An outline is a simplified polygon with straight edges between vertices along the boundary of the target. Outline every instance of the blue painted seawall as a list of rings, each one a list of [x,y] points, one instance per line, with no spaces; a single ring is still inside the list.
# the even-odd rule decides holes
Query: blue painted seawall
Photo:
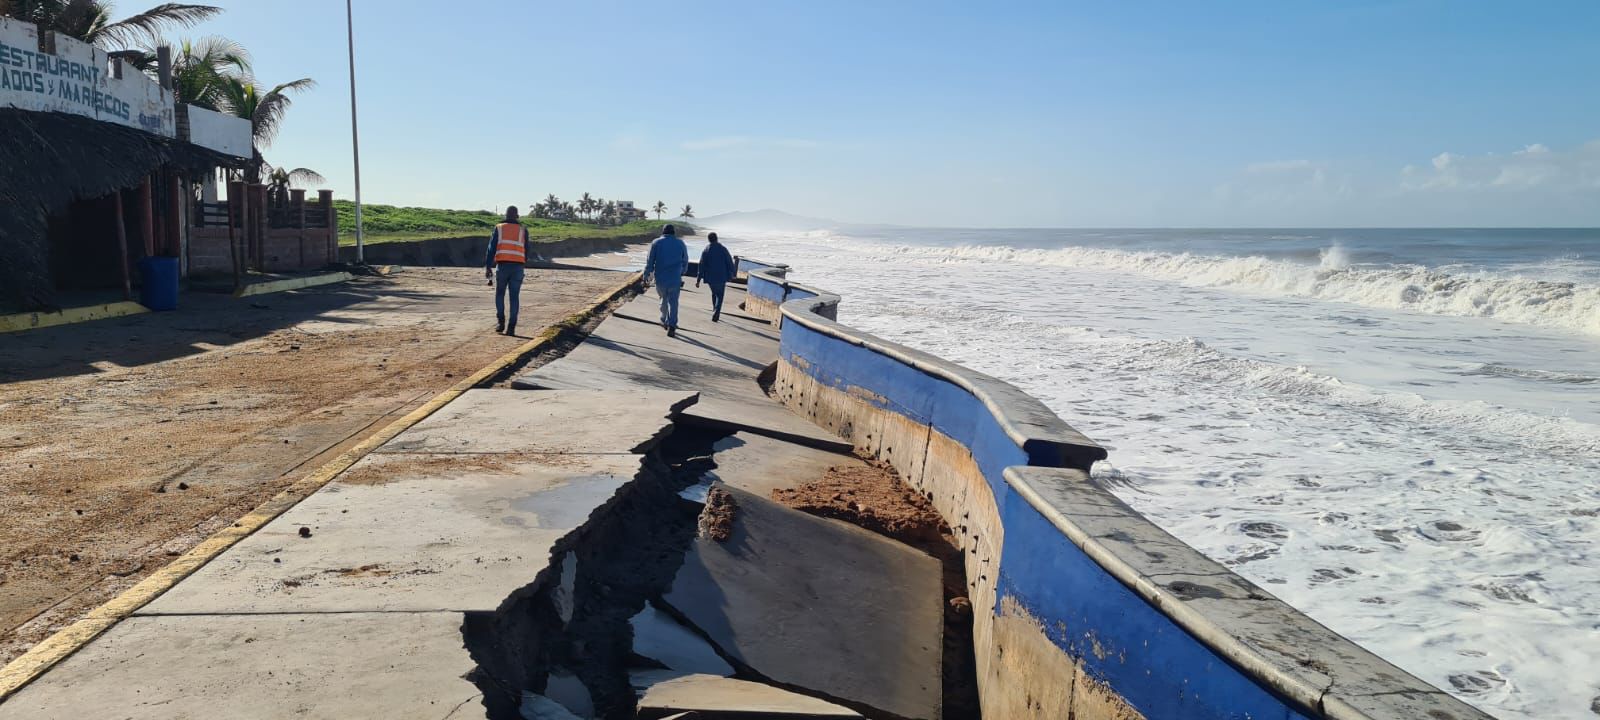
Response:
[[[1462,720],[1488,717],[1344,639],[1169,535],[1090,480],[1087,470],[1107,452],[1034,399],[1007,383],[836,323],[838,296],[787,280],[787,266],[763,262],[749,270],[747,312],[782,324],[777,393],[787,405],[852,442],[860,453],[889,462],[912,487],[928,495],[948,521],[966,552],[984,715],[989,718],[1023,717],[1232,719],[1371,718]]]

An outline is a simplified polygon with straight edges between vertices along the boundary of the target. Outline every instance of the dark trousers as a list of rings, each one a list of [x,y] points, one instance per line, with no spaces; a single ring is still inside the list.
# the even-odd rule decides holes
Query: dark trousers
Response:
[[[524,277],[524,265],[519,263],[499,263],[496,268],[495,278],[496,282],[496,304],[497,318],[511,326],[516,325],[520,302],[520,291]],[[506,296],[509,292],[509,315],[506,308]]]
[[[713,311],[720,314],[725,294],[726,282],[720,282],[706,281],[711,296]]]

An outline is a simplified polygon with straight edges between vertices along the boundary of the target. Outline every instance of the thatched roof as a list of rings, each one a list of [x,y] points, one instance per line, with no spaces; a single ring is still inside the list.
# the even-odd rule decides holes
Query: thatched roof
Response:
[[[0,108],[0,126],[7,129],[0,137],[0,225],[0,302],[30,310],[53,308],[54,290],[48,265],[47,217],[68,207],[74,200],[101,197],[139,184],[145,176],[161,166],[172,166],[194,173],[242,162],[197,146],[129,128],[73,115]]]

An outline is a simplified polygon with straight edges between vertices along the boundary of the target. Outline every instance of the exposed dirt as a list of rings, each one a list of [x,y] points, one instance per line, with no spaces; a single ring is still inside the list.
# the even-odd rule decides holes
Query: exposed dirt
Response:
[[[530,269],[522,293],[521,339],[493,334],[493,296],[480,271],[469,268],[407,268],[403,273],[290,293],[243,298],[189,293],[178,311],[34,331],[0,337],[0,556],[0,663],[10,660],[39,640],[131,585],[337,454],[581,307],[623,278],[616,273]]]
[[[887,467],[876,464],[867,467],[841,466],[830,468],[822,478],[790,489],[774,489],[770,495],[776,502],[814,515],[841,520],[920,549],[941,561],[944,598],[943,715],[947,720],[975,720],[980,717],[972,634],[972,608],[966,593],[965,561],[951,530],[926,498],[912,490]]]
[[[712,487],[707,493],[705,506],[699,517],[698,524],[698,532],[700,536],[718,542],[725,542],[731,535],[737,507],[732,495],[720,487]]]

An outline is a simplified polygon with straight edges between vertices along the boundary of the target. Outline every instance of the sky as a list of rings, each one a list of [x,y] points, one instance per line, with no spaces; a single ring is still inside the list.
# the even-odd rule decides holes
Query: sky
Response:
[[[480,209],[582,195],[693,207],[697,215],[768,208],[844,221],[963,227],[1155,227],[1600,226],[1600,1],[1394,0],[1189,2],[699,1],[662,2],[483,0],[354,0],[363,192],[365,202]],[[321,171],[341,198],[353,193],[344,4],[333,0],[210,0],[228,9],[223,16],[175,36],[224,35],[249,47],[264,85],[312,76],[320,87],[297,98],[267,160]]]

